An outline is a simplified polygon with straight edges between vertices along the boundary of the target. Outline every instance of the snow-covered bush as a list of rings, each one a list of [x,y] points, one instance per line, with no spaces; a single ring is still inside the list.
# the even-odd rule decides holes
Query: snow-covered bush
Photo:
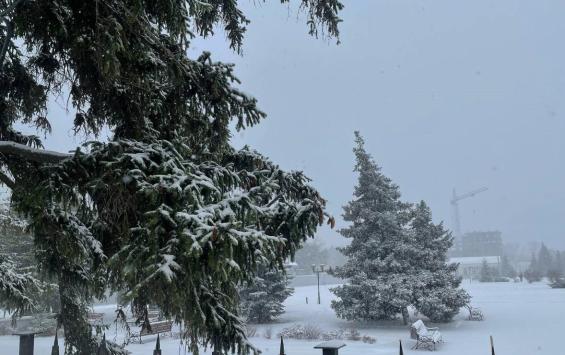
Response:
[[[302,325],[298,324],[295,324],[291,326],[283,329],[278,335],[279,337],[281,336],[284,338],[293,339],[316,340],[321,338],[322,334],[322,330],[318,326],[311,324]]]
[[[277,335],[288,339],[311,340],[319,340],[319,339],[327,341],[332,340],[340,340],[344,339],[354,341],[361,341],[372,344],[377,340],[369,335],[361,335],[357,328],[341,328],[336,330],[322,331],[318,326],[310,324],[303,325],[299,324],[295,324],[284,329]]]

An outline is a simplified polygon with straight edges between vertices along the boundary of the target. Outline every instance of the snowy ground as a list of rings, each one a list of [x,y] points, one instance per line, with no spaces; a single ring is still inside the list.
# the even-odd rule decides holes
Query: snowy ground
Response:
[[[451,324],[439,324],[445,343],[439,346],[437,353],[447,355],[490,355],[488,336],[493,334],[497,355],[534,355],[543,354],[552,355],[564,353],[562,339],[565,329],[565,289],[551,289],[544,283],[529,284],[525,283],[465,283],[464,287],[473,295],[473,305],[481,307],[487,318],[482,322],[466,321],[464,311]],[[398,339],[403,341],[405,354],[415,354],[423,352],[409,349],[414,343],[409,337],[409,331],[398,322],[360,323],[349,323],[337,319],[329,306],[332,295],[329,291],[329,286],[322,286],[322,305],[312,304],[316,299],[316,286],[297,287],[295,293],[287,302],[287,312],[276,325],[258,327],[257,336],[250,339],[265,355],[278,354],[279,342],[275,335],[283,328],[296,324],[315,324],[325,330],[329,330],[355,326],[363,336],[367,334],[377,339],[375,345],[345,340],[347,346],[340,351],[341,355],[356,354],[398,354]],[[321,350],[314,350],[313,346],[321,341],[307,341],[285,340],[285,346],[287,355],[308,355],[321,354]],[[135,355],[151,355],[156,337],[144,337],[144,344],[130,344],[127,348]],[[17,354],[18,337],[5,336],[0,338],[0,354]],[[162,339],[163,355],[186,354],[180,348],[178,339],[168,337]],[[49,354],[52,338],[37,338],[35,355]],[[114,306],[101,306],[96,309],[106,313],[109,320],[113,314]],[[273,339],[266,339],[264,335],[270,326]],[[114,335],[114,327],[108,333],[111,339]],[[304,304],[307,296],[311,304]]]

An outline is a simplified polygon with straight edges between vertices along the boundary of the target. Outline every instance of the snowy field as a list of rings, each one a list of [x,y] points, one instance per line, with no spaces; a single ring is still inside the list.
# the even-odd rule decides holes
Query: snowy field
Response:
[[[462,313],[450,324],[438,324],[446,342],[438,347],[437,353],[447,355],[490,355],[488,336],[493,334],[497,355],[533,355],[542,354],[553,355],[565,353],[561,338],[565,333],[565,289],[551,289],[544,283],[465,283],[464,287],[473,295],[472,305],[482,308],[486,318],[483,322],[465,321],[466,311]],[[399,322],[351,323],[337,319],[329,305],[332,295],[329,291],[330,286],[321,286],[322,305],[312,304],[316,299],[316,286],[304,286],[295,289],[295,294],[286,301],[287,311],[275,325],[257,327],[257,335],[250,340],[267,355],[278,355],[279,340],[275,336],[282,328],[297,324],[314,324],[324,330],[336,330],[340,328],[355,326],[362,335],[370,335],[378,340],[375,344],[344,340],[347,345],[339,354],[398,354],[398,339],[403,341],[405,354],[429,353],[425,350],[411,350],[414,341],[409,338],[409,331]],[[286,355],[300,355],[321,354],[321,350],[314,350],[313,346],[321,341],[299,341],[290,339],[285,341]],[[143,337],[143,344],[130,344],[127,348],[135,355],[151,355],[156,337]],[[5,355],[17,354],[18,338],[14,336],[0,337],[0,354]],[[164,337],[161,342],[164,355],[185,354],[179,345],[179,339]],[[35,355],[49,355],[52,338],[37,338]],[[114,306],[96,306],[97,311],[105,312],[109,321],[113,315]],[[268,333],[270,327],[273,335],[273,339],[266,339],[263,334]],[[107,333],[110,339],[115,335],[113,326]],[[304,304],[307,296],[310,304]]]

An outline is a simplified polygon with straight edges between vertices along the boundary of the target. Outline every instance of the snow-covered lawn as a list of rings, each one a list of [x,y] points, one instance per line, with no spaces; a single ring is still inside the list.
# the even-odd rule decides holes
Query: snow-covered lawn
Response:
[[[446,342],[438,347],[437,353],[447,355],[490,355],[488,336],[493,334],[497,355],[535,355],[542,354],[553,355],[565,353],[562,342],[565,331],[565,289],[551,289],[544,283],[464,283],[464,287],[473,295],[472,304],[483,309],[486,317],[483,322],[465,321],[466,311],[462,313],[450,324],[438,324]],[[315,304],[317,291],[315,285],[295,288],[295,294],[286,301],[287,310],[278,323],[268,326],[257,326],[257,335],[250,340],[267,355],[278,354],[279,341],[275,336],[281,329],[296,324],[314,324],[325,330],[336,330],[340,328],[354,326],[363,335],[367,334],[378,339],[375,344],[344,340],[347,345],[339,354],[398,354],[398,339],[403,341],[405,354],[429,353],[425,350],[409,350],[414,343],[409,337],[409,331],[399,322],[351,323],[337,319],[329,305],[332,295],[329,291],[330,286],[321,286],[322,305]],[[321,354],[321,350],[314,350],[313,346],[321,341],[300,341],[288,339],[284,342],[287,355],[308,355]],[[151,355],[156,337],[144,337],[144,344],[130,344],[127,348],[135,355]],[[0,354],[17,354],[18,341],[17,337],[5,336],[0,338]],[[179,340],[166,337],[161,342],[164,355],[185,354],[183,350],[179,351]],[[52,338],[37,338],[35,355],[49,354]],[[96,310],[106,312],[109,320],[112,316],[114,306],[99,306]],[[270,327],[273,335],[273,339],[266,339],[264,335]],[[112,327],[108,333],[110,339],[115,335]],[[304,303],[307,296],[310,304]]]

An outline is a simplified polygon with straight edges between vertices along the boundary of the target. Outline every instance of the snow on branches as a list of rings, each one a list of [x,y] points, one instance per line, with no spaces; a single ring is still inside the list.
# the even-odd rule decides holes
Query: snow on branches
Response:
[[[32,295],[40,291],[42,286],[40,282],[29,273],[24,273],[18,272],[15,263],[5,257],[0,256],[0,308],[13,313],[14,319],[22,315],[23,313],[34,309],[35,307]]]
[[[91,143],[55,168],[51,167],[49,179],[39,187],[38,195],[56,203],[58,209],[44,209],[34,217],[35,227],[57,218],[62,234],[75,235],[82,255],[92,255],[94,267],[108,257],[102,268],[107,268],[111,288],[126,292],[126,296],[135,302],[159,304],[165,314],[190,325],[191,333],[186,335],[194,352],[200,341],[219,350],[237,349],[241,354],[250,350],[238,312],[237,285],[253,278],[259,263],[282,269],[284,260],[325,220],[324,201],[301,172],[285,172],[259,154],[246,148],[239,151],[229,150],[216,160],[196,157],[185,145],[164,140],[143,141],[119,140],[107,143]],[[52,241],[51,237],[35,228],[36,234]]]

